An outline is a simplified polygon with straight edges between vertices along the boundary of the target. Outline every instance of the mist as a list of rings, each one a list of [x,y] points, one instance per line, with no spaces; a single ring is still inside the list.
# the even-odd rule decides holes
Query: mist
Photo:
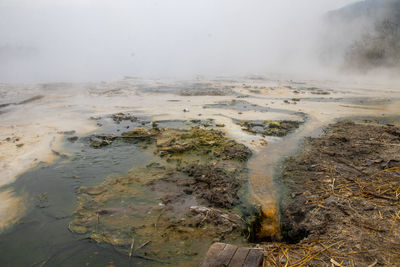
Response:
[[[238,75],[260,73],[321,73],[328,70],[321,68],[316,47],[317,34],[320,29],[320,18],[330,10],[336,9],[355,1],[347,0],[301,0],[297,1],[281,0],[254,0],[250,1],[222,0],[203,0],[133,1],[117,0],[113,1],[71,0],[52,1],[48,0],[1,0],[0,5],[0,82],[92,81],[119,79],[125,76],[156,77],[162,76],[177,77],[200,75]]]

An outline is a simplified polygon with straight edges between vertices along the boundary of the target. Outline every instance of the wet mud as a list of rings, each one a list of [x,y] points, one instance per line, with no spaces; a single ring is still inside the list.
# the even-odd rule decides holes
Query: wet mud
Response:
[[[129,144],[133,143],[145,151],[154,155],[153,160],[144,166],[133,168],[125,175],[107,178],[101,185],[80,188],[78,192],[78,207],[68,228],[75,233],[80,234],[96,242],[107,243],[127,251],[134,241],[143,243],[150,242],[141,251],[141,256],[159,260],[163,262],[193,260],[213,242],[223,240],[234,243],[242,244],[255,239],[260,215],[259,208],[249,203],[247,199],[248,175],[246,164],[252,153],[246,146],[228,138],[220,131],[194,125],[202,123],[195,121],[189,129],[160,128],[159,123],[153,122],[151,128],[136,128],[118,135],[97,135],[88,139],[91,147],[98,149],[104,149],[116,142]],[[102,144],[92,138],[102,138]],[[181,253],[182,259],[175,256]]]
[[[247,120],[238,121],[237,119],[236,124],[240,125],[244,131],[254,134],[262,135],[263,137],[268,136],[275,136],[282,137],[296,130],[300,126],[302,122],[298,121],[283,120],[279,121],[262,120],[245,121]]]
[[[22,105],[27,104],[32,102],[37,101],[45,97],[42,95],[36,95],[38,96],[34,96],[25,100],[19,101],[20,102],[10,103],[0,104],[0,108],[2,108],[12,105]]]

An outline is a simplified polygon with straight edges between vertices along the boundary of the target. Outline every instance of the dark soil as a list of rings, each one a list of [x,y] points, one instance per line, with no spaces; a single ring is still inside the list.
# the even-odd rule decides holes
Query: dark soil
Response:
[[[399,202],[400,192],[400,128],[392,125],[386,125],[370,122],[355,123],[351,121],[343,121],[330,126],[326,134],[319,138],[310,138],[305,141],[304,148],[299,155],[286,159],[283,172],[279,180],[286,190],[280,204],[281,220],[281,228],[285,241],[298,244],[286,247],[287,251],[292,251],[298,255],[306,255],[312,248],[319,247],[316,253],[310,255],[308,259],[297,256],[297,261],[292,260],[291,263],[301,262],[310,266],[325,266],[340,263],[344,266],[398,266],[400,259],[400,206]]]
[[[238,200],[238,191],[242,185],[235,177],[235,172],[227,173],[223,167],[223,166],[206,165],[198,164],[190,164],[183,170],[192,178],[190,182],[182,185],[186,186],[185,192],[192,192],[202,199],[207,200],[208,206],[212,206],[231,209]]]

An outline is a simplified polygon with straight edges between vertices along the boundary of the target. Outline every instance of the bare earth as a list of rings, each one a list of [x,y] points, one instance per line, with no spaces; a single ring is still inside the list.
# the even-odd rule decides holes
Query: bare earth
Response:
[[[318,138],[310,138],[305,141],[304,147],[297,156],[286,158],[285,168],[279,180],[285,188],[280,207],[282,233],[285,240],[291,243],[301,242],[293,245],[266,245],[266,263],[275,266],[312,266],[325,266],[329,265],[340,266],[397,266],[400,261],[400,207],[399,203],[400,191],[400,128],[392,124],[382,124],[372,121],[355,122],[351,121],[343,121],[329,126],[326,134]]]

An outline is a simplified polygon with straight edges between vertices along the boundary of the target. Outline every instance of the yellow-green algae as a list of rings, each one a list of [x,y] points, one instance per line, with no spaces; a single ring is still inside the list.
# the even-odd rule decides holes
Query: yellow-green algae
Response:
[[[255,134],[259,134],[263,136],[275,136],[282,137],[295,130],[300,126],[301,122],[297,121],[284,120],[280,121],[275,121],[265,120],[261,121],[241,120],[236,122],[241,126],[243,130]]]

